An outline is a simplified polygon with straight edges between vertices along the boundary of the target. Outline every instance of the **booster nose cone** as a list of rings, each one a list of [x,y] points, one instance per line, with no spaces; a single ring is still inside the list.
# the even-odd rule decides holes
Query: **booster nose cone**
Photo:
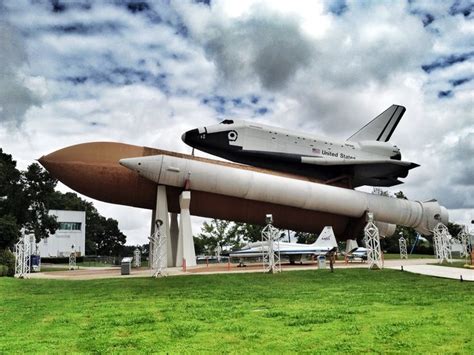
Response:
[[[141,161],[142,160],[141,157],[139,158],[127,158],[121,159],[119,160],[119,164],[129,169],[137,172],[140,173]]]

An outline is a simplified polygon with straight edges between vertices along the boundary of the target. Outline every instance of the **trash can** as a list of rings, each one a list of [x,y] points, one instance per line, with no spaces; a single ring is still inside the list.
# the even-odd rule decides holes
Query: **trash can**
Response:
[[[122,259],[121,264],[121,275],[130,275],[131,271],[131,266],[133,258],[131,257],[126,257]]]
[[[321,269],[325,269],[326,267],[326,256],[322,255],[318,256],[318,268]]]

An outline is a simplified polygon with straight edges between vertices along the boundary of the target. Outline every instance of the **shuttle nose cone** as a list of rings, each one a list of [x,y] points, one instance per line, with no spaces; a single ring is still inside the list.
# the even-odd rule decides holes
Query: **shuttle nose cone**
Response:
[[[186,132],[182,135],[182,138],[183,142],[192,147],[195,147],[198,143],[199,135],[199,131],[198,129],[194,129]]]

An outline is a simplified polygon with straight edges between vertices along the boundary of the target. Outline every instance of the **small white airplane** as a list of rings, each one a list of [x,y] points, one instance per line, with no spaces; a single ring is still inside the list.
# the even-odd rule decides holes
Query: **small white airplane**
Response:
[[[349,185],[355,187],[364,185],[375,186],[391,186],[403,183],[397,179],[406,177],[409,170],[420,165],[401,160],[400,148],[388,142],[402,117],[405,111],[405,106],[393,105],[382,113],[346,140],[338,141],[301,132],[297,132],[256,123],[226,119],[219,124],[198,128],[188,131],[182,135],[182,141],[194,148],[236,162],[263,168],[291,173],[323,180],[327,183],[345,179],[349,180]]]
[[[333,230],[331,226],[326,226],[313,244],[292,243],[284,242],[274,242],[273,248],[276,252],[279,250],[281,258],[288,258],[291,264],[293,264],[297,261],[302,261],[303,256],[309,257],[314,256],[325,255],[331,252],[337,251],[337,242]],[[253,242],[255,243],[250,243],[241,249],[230,253],[228,257],[235,258],[256,258],[261,257],[264,251],[268,249],[268,246],[266,242]]]

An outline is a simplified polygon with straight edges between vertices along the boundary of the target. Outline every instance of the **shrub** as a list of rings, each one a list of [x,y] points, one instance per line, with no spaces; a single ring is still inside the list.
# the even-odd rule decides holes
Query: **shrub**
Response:
[[[8,270],[7,266],[3,265],[0,264],[0,277],[5,276],[7,276],[7,272]]]
[[[15,270],[15,255],[8,250],[6,249],[4,250],[0,250],[0,265],[2,265],[6,267],[6,275],[9,276],[14,276]]]

